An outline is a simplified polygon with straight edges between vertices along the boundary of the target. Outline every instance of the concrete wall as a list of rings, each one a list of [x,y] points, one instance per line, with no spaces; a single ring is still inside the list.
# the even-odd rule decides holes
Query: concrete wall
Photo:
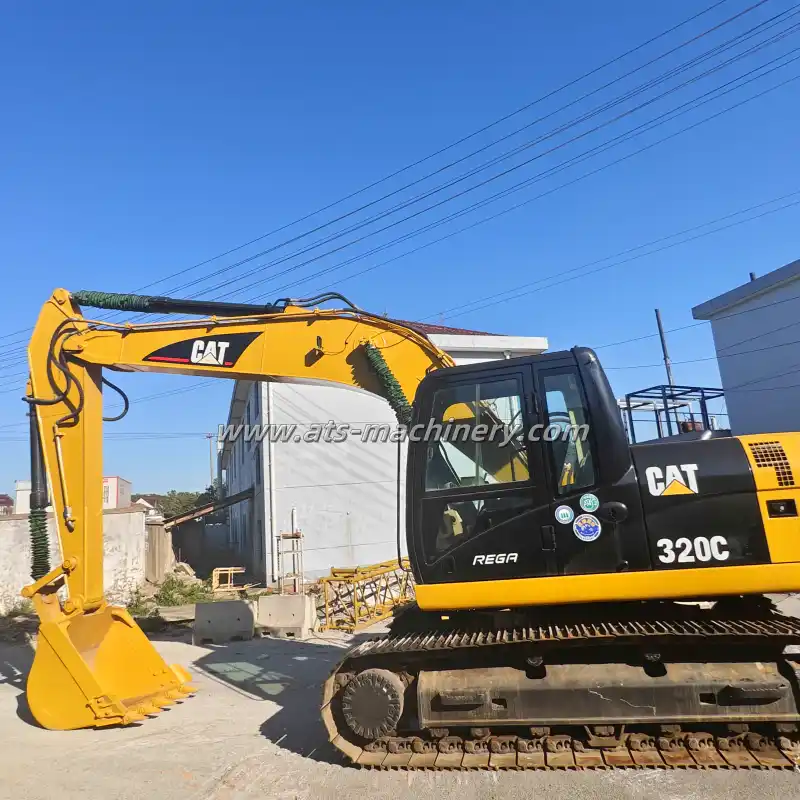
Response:
[[[145,545],[146,553],[145,578],[149,583],[160,584],[166,575],[174,568],[175,560],[173,549],[171,531],[165,530],[163,521],[157,521],[147,515],[147,509],[145,509],[146,531],[146,540]]]
[[[738,434],[793,431],[800,430],[800,348],[797,324],[797,302],[783,302],[800,296],[800,281],[783,285],[720,312],[719,317],[711,320],[713,334],[732,432]]]
[[[128,508],[104,512],[104,579],[107,598],[116,603],[126,603],[137,587],[141,586],[145,579],[146,549],[145,515],[143,510]],[[27,516],[14,515],[0,519],[0,614],[5,613],[19,603],[21,587],[33,581],[30,575],[31,551]],[[51,566],[57,564],[61,559],[53,514],[48,516]]]

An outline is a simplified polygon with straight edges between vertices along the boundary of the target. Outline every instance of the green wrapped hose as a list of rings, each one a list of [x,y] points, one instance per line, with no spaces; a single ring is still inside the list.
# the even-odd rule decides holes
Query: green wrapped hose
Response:
[[[49,545],[47,526],[47,512],[43,509],[31,509],[29,513],[29,525],[32,554],[32,561],[31,574],[35,581],[50,572]]]
[[[113,293],[87,290],[82,290],[71,293],[72,299],[80,305],[89,307],[120,311],[141,312],[147,312],[151,310],[152,297],[132,294]]]
[[[411,425],[413,410],[400,385],[384,358],[380,350],[368,341],[364,346],[365,354],[370,365],[376,374],[384,391],[387,400],[395,413],[399,423],[403,425]]]

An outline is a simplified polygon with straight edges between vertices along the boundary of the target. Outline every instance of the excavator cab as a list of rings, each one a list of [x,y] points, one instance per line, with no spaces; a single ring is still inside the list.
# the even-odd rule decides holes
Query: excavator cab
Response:
[[[569,351],[459,367],[432,373],[420,384],[415,401],[415,419],[410,430],[408,528],[416,579],[422,587],[432,584],[487,582],[628,569],[648,561],[644,538],[626,533],[642,529],[642,507],[630,450],[613,394],[593,351],[582,347]],[[572,527],[582,514],[589,529],[580,538]],[[459,520],[457,535],[446,535],[454,518]]]

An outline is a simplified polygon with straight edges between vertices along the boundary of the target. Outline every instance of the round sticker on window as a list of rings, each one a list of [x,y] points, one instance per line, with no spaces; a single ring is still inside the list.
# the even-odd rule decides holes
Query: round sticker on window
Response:
[[[580,498],[580,506],[583,511],[590,513],[595,512],[599,507],[600,503],[597,497],[593,494],[587,493]]]
[[[568,524],[572,522],[574,518],[574,512],[570,506],[562,505],[555,510],[555,517],[558,522],[562,524]]]
[[[582,514],[575,519],[573,526],[573,530],[576,537],[583,542],[592,542],[599,538],[602,529],[601,524],[597,518],[590,514]]]

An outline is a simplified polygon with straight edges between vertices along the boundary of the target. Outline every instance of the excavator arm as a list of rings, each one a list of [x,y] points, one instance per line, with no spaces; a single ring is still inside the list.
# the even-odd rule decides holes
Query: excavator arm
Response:
[[[135,722],[191,692],[188,673],[180,667],[167,667],[126,610],[107,605],[103,587],[102,442],[104,385],[117,390],[103,370],[156,372],[220,378],[330,382],[370,391],[389,400],[401,422],[409,423],[413,398],[420,381],[432,370],[454,365],[450,357],[419,333],[403,325],[352,306],[334,310],[311,307],[316,302],[344,297],[328,296],[264,307],[82,292],[73,294],[58,288],[42,308],[29,345],[30,380],[27,399],[31,409],[33,583],[22,594],[32,599],[41,621],[36,657],[28,680],[28,700],[35,718],[47,728],[65,729]],[[206,313],[205,319],[120,324],[84,317],[80,304],[121,310]],[[61,551],[60,563],[50,569],[44,516],[48,493],[54,509]]]

